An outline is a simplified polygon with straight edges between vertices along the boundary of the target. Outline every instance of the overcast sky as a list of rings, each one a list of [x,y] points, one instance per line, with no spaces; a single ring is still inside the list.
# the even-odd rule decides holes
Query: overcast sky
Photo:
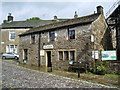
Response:
[[[33,2],[35,1],[29,2],[2,2],[2,5],[0,5],[2,9],[1,10],[2,17],[0,17],[0,23],[4,22],[2,21],[8,18],[7,17],[8,13],[12,13],[12,14],[14,17],[14,21],[26,20],[28,18],[35,17],[39,17],[39,18],[47,20],[48,19],[53,19],[53,18],[55,15],[59,17],[57,18],[73,18],[75,10],[76,11],[77,11],[78,16],[83,16],[94,13],[95,10],[96,12],[96,6],[100,5],[104,7],[104,13],[108,12],[108,11],[112,5],[113,5],[116,0],[112,1],[108,1],[96,2],[87,2],[89,1],[85,2]]]

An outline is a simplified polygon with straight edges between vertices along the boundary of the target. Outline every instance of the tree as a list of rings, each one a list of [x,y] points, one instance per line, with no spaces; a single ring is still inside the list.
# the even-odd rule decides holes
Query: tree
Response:
[[[35,20],[42,20],[38,17],[33,17],[25,20],[28,20],[26,21]]]

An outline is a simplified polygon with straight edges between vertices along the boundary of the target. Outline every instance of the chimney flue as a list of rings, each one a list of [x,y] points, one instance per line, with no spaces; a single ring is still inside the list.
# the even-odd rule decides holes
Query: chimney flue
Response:
[[[77,18],[78,16],[76,10],[75,13],[74,18]]]
[[[102,14],[103,14],[103,7],[101,6],[97,6],[97,13]]]
[[[13,21],[13,15],[12,17],[10,12],[8,15],[8,21],[11,22]]]
[[[57,20],[58,19],[57,16],[54,16],[54,20]]]

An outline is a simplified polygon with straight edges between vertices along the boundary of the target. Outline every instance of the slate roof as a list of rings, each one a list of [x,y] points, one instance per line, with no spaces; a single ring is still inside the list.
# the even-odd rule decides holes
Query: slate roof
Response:
[[[58,28],[64,27],[72,25],[82,24],[86,24],[90,23],[94,21],[98,18],[100,14],[96,13],[97,14],[93,14],[86,16],[80,17],[67,20],[57,22],[43,25],[38,27],[35,27],[29,30],[24,33],[19,35],[19,36],[28,35],[26,34],[36,33],[41,31],[52,30]]]
[[[0,26],[2,29],[9,28],[31,28],[37,26],[39,26],[50,23],[56,21],[54,20],[32,20],[28,21],[16,21],[5,23],[4,23],[1,25]]]

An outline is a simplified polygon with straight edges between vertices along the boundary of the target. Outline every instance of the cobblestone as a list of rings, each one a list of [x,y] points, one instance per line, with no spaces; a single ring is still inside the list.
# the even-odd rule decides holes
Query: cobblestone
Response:
[[[52,74],[47,73],[34,70],[28,69],[29,68],[24,68],[20,66],[15,65],[8,62],[2,62],[2,85],[4,89],[4,87],[7,88],[5,87],[12,88],[112,88],[112,87],[100,84],[89,82],[81,80],[77,80],[73,79],[60,76]]]

